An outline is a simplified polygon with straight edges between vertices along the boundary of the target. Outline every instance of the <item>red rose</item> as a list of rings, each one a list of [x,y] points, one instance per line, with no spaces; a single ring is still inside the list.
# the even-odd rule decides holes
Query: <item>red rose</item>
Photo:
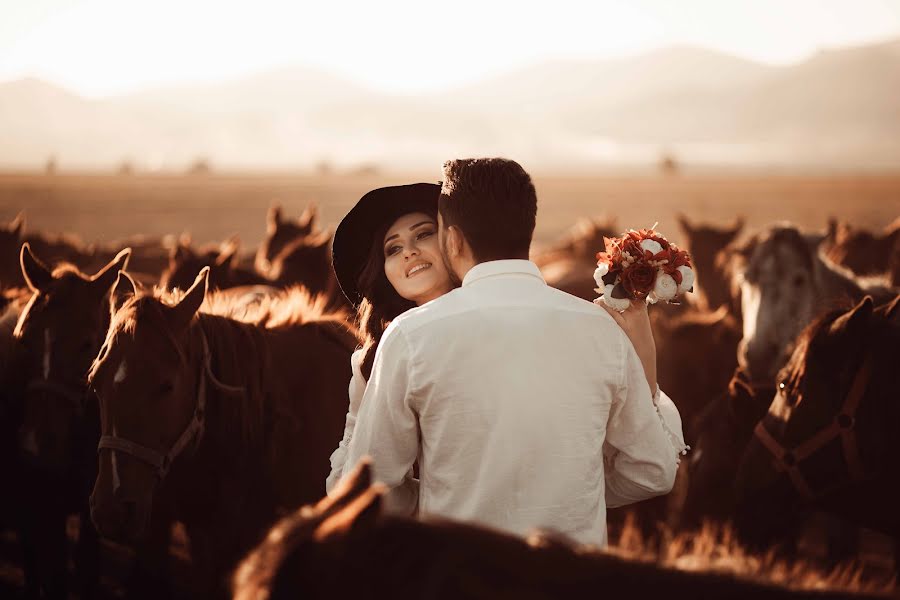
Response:
[[[655,267],[642,263],[638,263],[621,273],[621,281],[626,290],[634,297],[639,298],[648,294],[654,288],[657,271]]]

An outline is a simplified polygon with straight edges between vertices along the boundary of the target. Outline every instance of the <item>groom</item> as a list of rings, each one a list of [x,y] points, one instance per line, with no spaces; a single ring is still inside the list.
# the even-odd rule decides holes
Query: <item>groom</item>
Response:
[[[400,513],[434,515],[470,521],[520,535],[536,527],[551,528],[584,543],[606,544],[606,507],[626,504],[669,492],[676,476],[676,451],[654,405],[661,400],[655,380],[655,353],[648,327],[631,327],[639,351],[621,328],[629,323],[590,303],[549,287],[528,255],[536,218],[536,192],[529,176],[516,161],[494,158],[447,161],[439,205],[439,238],[449,269],[461,282],[461,287],[394,319],[381,340],[349,450],[348,465],[369,454],[373,459],[375,478],[388,486],[387,507]],[[421,474],[418,494],[403,482],[417,458]]]

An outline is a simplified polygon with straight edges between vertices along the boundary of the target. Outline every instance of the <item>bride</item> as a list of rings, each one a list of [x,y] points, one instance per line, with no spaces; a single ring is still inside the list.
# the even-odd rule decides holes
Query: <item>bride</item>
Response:
[[[358,311],[358,320],[365,343],[351,356],[352,376],[349,387],[349,406],[343,438],[331,457],[331,472],[326,482],[326,489],[330,493],[346,470],[350,470],[353,465],[346,464],[348,447],[353,436],[357,416],[379,343],[389,323],[406,310],[423,305],[458,287],[444,262],[438,240],[438,201],[442,186],[435,184],[419,183],[375,189],[365,194],[341,222],[334,235],[333,260],[335,273],[345,295]],[[596,310],[606,309],[630,339],[641,362],[651,390],[658,390],[656,379],[656,353],[646,303],[636,302],[621,314],[601,304]],[[671,400],[664,393],[658,393],[657,411],[672,442],[674,455],[679,455],[685,448],[679,414]],[[605,459],[609,459],[616,451],[607,444],[604,448]],[[414,488],[417,482],[410,475],[407,484]]]

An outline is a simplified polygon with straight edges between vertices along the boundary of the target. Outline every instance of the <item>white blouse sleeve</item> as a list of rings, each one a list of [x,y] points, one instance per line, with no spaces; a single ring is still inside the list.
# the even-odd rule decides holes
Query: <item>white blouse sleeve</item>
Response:
[[[349,400],[349,410],[347,414],[343,437],[338,446],[330,457],[331,471],[326,481],[326,492],[330,493],[340,480],[343,474],[349,446],[355,427],[357,413],[366,387],[366,380],[361,371],[361,365],[364,355],[364,351],[360,349],[352,353],[351,360],[352,375],[348,390]]]
[[[657,392],[653,397],[653,402],[664,429],[668,435],[672,444],[673,448],[676,452],[676,457],[680,464],[680,457],[687,454],[690,447],[685,443],[681,418],[677,408],[672,400],[662,390],[657,387]]]

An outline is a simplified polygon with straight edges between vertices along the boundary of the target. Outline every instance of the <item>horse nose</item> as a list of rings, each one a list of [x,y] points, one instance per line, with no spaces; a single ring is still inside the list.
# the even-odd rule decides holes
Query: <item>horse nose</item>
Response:
[[[746,366],[750,373],[752,379],[757,380],[768,380],[774,378],[777,365],[776,364],[779,354],[779,347],[777,343],[769,341],[756,341],[745,345],[742,349],[746,358]]]
[[[130,536],[129,528],[135,521],[137,513],[137,503],[133,501],[121,501],[113,499],[98,498],[96,494],[91,494],[89,502],[91,519],[98,532],[105,537],[115,540],[123,540]]]

